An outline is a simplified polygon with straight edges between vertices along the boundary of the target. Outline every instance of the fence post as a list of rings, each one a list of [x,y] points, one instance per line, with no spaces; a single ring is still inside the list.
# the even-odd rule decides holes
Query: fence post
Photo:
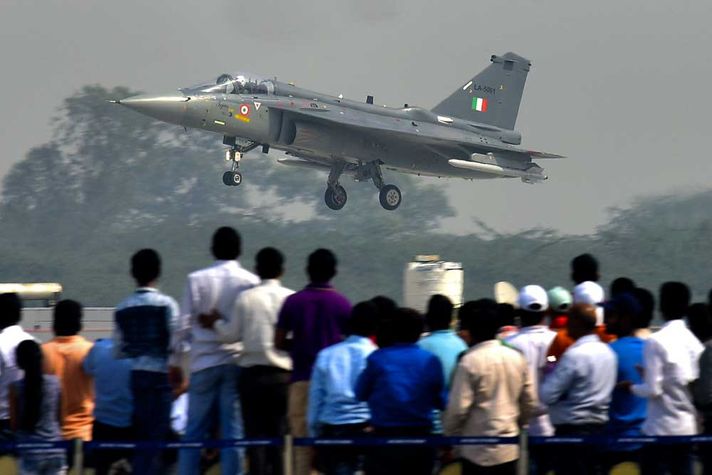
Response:
[[[283,453],[284,463],[283,462],[284,470],[284,475],[292,475],[293,471],[293,440],[292,436],[288,434],[284,438],[284,449]]]
[[[520,452],[519,456],[518,471],[518,475],[527,475],[529,472],[529,464],[528,435],[528,431],[520,430],[519,448]]]
[[[84,464],[83,439],[79,438],[74,441],[74,465],[77,475],[83,475],[84,471]]]

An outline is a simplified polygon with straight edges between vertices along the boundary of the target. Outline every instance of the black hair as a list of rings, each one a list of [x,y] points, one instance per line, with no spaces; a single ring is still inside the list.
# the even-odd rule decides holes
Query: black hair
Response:
[[[517,311],[513,305],[508,303],[497,303],[497,310],[499,321],[500,327],[505,326],[512,326],[516,324],[516,319]]]
[[[391,317],[384,320],[379,327],[379,346],[390,346],[396,344],[405,344],[417,342],[421,335],[424,329],[424,323],[422,315],[415,310],[408,308],[397,308],[393,313]]]
[[[337,259],[333,252],[327,249],[317,249],[308,256],[307,272],[312,283],[327,283],[337,274]]]
[[[60,300],[54,308],[53,317],[53,330],[56,336],[70,336],[78,334],[81,330],[82,326],[82,319],[83,309],[81,304],[75,300]]]
[[[596,310],[595,306],[587,304],[578,303],[573,305],[570,311],[567,324],[571,333],[572,324],[578,323],[579,327],[587,334],[592,334],[595,330],[597,325]]]
[[[159,255],[154,249],[142,249],[135,253],[131,259],[131,274],[134,278],[139,286],[146,286],[157,279],[161,273],[161,260]]]
[[[599,279],[599,264],[595,257],[590,254],[586,253],[575,257],[571,262],[571,278],[577,285],[584,282],[589,281],[597,282]]]
[[[546,312],[536,312],[519,309],[519,315],[522,328],[541,324],[546,315]]]
[[[636,286],[633,280],[629,278],[625,277],[621,277],[614,279],[610,285],[610,297],[612,298],[620,294],[627,293],[632,294]]]
[[[352,309],[350,317],[347,323],[348,332],[350,335],[354,335],[366,337],[370,337],[376,333],[378,325],[378,308],[373,302],[369,301],[357,303]]]
[[[392,299],[386,296],[379,295],[369,300],[377,307],[379,320],[383,320],[393,313],[398,307],[397,303]]]
[[[449,298],[441,294],[431,295],[425,317],[425,321],[429,331],[443,330],[449,328],[451,324],[453,315],[453,305]]]
[[[278,250],[271,247],[267,247],[260,250],[255,257],[256,263],[256,272],[261,279],[274,279],[280,277],[284,270],[284,255]]]
[[[232,227],[225,226],[217,229],[213,234],[211,250],[215,258],[219,260],[233,260],[238,258],[241,253],[241,235]]]
[[[502,326],[501,311],[498,304],[493,299],[478,299],[480,300],[466,302],[459,310],[458,317],[460,324],[460,328],[469,332],[474,343],[495,339],[500,327]]]
[[[0,329],[2,329],[19,323],[21,319],[22,307],[22,301],[17,293],[4,293],[0,295]]]
[[[23,383],[24,391],[22,402],[20,404],[21,410],[19,414],[19,427],[23,430],[29,432],[34,432],[35,428],[40,420],[43,395],[43,366],[42,362],[43,356],[40,346],[32,339],[23,341],[16,347],[16,360],[18,367],[24,371]]]
[[[679,282],[665,282],[660,289],[660,309],[664,319],[669,320],[681,319],[687,312],[689,307],[691,296],[690,289],[686,284]]]
[[[643,288],[637,288],[632,291],[632,295],[636,298],[641,307],[641,312],[633,318],[633,325],[636,329],[649,327],[654,317],[655,305],[655,298],[652,292]]]
[[[712,338],[712,316],[709,307],[704,303],[696,303],[689,306],[687,314],[687,320],[690,331],[697,337],[700,342],[704,342]]]

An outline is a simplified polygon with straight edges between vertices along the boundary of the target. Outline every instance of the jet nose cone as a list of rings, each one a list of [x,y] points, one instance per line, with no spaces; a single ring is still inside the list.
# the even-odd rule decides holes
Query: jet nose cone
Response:
[[[187,103],[190,98],[180,93],[172,93],[164,95],[139,95],[116,101],[116,103],[127,107],[145,115],[155,118],[162,121],[180,124],[187,108]]]

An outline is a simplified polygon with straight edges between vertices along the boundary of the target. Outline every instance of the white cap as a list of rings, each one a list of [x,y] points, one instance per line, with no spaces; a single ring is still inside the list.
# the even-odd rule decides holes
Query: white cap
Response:
[[[547,310],[549,306],[547,292],[543,287],[536,285],[527,285],[520,290],[518,300],[519,309],[536,312],[543,312]]]
[[[596,306],[597,323],[598,327],[604,323],[604,313],[603,309],[600,305],[605,301],[605,291],[600,285],[592,281],[587,281],[575,286],[573,294],[573,302]]]

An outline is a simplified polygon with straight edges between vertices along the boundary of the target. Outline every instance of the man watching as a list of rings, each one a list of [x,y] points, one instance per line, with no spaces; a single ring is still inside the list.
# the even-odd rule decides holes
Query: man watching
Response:
[[[571,310],[567,324],[568,334],[576,341],[569,347],[552,373],[544,379],[539,391],[542,402],[549,407],[549,414],[557,436],[585,436],[602,434],[608,419],[608,412],[612,391],[615,385],[617,370],[616,356],[607,344],[602,343],[596,334],[596,308],[586,304],[575,304]],[[575,474],[598,473],[600,469],[600,460],[594,447],[583,445],[572,445],[558,455],[556,462],[556,474]]]
[[[318,354],[311,377],[309,399],[308,420],[310,437],[363,437],[371,417],[367,404],[356,399],[354,388],[358,378],[366,366],[367,357],[377,348],[369,338],[375,333],[378,321],[378,309],[372,302],[361,302],[354,307],[347,324],[348,339],[326,348]],[[359,451],[351,448],[328,447],[319,453],[323,464],[323,470],[326,475],[343,475],[356,473],[359,466]]]
[[[373,352],[368,358],[366,368],[358,379],[355,392],[357,398],[368,403],[375,435],[383,437],[427,436],[432,433],[432,410],[443,409],[447,399],[442,366],[436,355],[419,348],[416,344],[423,330],[423,320],[419,313],[411,309],[402,308],[395,311],[392,317],[382,323],[383,331],[391,345]],[[366,475],[390,475],[398,473],[413,475],[431,475],[433,467],[435,454],[433,450],[423,447],[415,451],[408,447],[388,447],[372,449],[366,459]]]
[[[259,278],[241,266],[238,260],[242,250],[241,235],[232,227],[221,227],[215,231],[212,238],[211,251],[216,261],[208,267],[189,273],[181,307],[181,323],[179,337],[181,352],[189,352],[190,370],[188,393],[189,405],[184,441],[202,440],[208,437],[214,424],[216,411],[220,438],[237,439],[243,436],[242,418],[238,388],[240,369],[237,363],[241,349],[239,344],[227,345],[221,340],[215,330],[201,326],[199,320],[200,314],[210,314],[226,320],[233,315],[237,299],[241,293],[259,284]],[[221,473],[225,475],[242,474],[242,450],[236,447],[222,448],[220,454]],[[184,449],[179,452],[179,474],[192,475],[199,472],[200,450]]]
[[[515,348],[521,351],[525,358],[531,375],[531,379],[536,393],[543,377],[545,368],[547,364],[547,352],[556,335],[557,334],[546,326],[545,321],[549,305],[547,292],[541,287],[536,285],[528,285],[521,289],[518,300],[521,329],[515,334],[507,338],[506,342]],[[554,429],[543,406],[539,411],[540,415],[536,415],[529,420],[528,434],[532,436],[554,436]],[[534,472],[544,474],[549,471],[549,460],[543,447],[532,445],[531,449]]]
[[[132,363],[131,359],[116,359],[113,339],[99,339],[93,345],[82,364],[85,373],[93,377],[95,396],[94,419],[92,430],[92,441],[129,441],[133,439],[134,435],[131,418],[133,410],[130,380]],[[118,450],[105,450],[93,452],[94,467],[97,475],[105,475],[109,473],[111,465],[118,460],[126,458],[127,454]]]
[[[5,293],[0,295],[0,437],[5,436],[10,437],[9,389],[11,384],[22,379],[22,373],[16,363],[16,348],[22,341],[34,339],[31,335],[24,331],[19,324],[22,312],[22,302],[17,293]]]
[[[685,284],[678,282],[666,282],[660,288],[660,310],[665,322],[661,329],[650,336],[645,342],[643,354],[644,369],[643,382],[639,384],[627,383],[634,395],[647,399],[647,415],[641,431],[647,436],[680,436],[697,434],[697,417],[689,385],[699,377],[699,359],[703,349],[702,345],[686,326],[684,320],[690,301],[690,290]],[[692,447],[688,444],[673,444],[643,447],[643,471],[656,469],[660,473],[671,473],[692,474]]]
[[[243,350],[238,361],[241,369],[239,381],[239,391],[246,438],[278,438],[284,435],[286,424],[288,383],[291,373],[292,363],[288,353],[273,348],[274,330],[280,310],[286,298],[295,292],[281,285],[280,278],[284,272],[284,256],[276,249],[269,247],[257,252],[255,270],[261,281],[257,286],[242,292],[237,298],[233,314],[222,320],[213,314],[200,316],[200,322],[206,328],[213,328],[221,342],[228,343],[242,342]],[[248,452],[250,475],[281,475],[283,471],[281,451],[278,447],[249,447]]]
[[[446,436],[474,436],[515,437],[520,433],[519,421],[527,421],[537,408],[538,404],[535,388],[527,362],[522,353],[503,344],[496,339],[497,332],[501,325],[496,304],[493,300],[483,299],[479,301],[466,303],[460,310],[460,325],[470,336],[472,347],[462,356],[455,372],[450,398],[443,422]],[[515,475],[517,468],[516,463],[519,456],[519,447],[515,445],[463,446],[459,451],[463,457],[463,475],[471,475],[483,473]],[[545,304],[539,309],[546,310]]]
[[[132,419],[137,440],[162,441],[168,438],[170,431],[170,417],[172,394],[169,376],[169,359],[175,355],[176,342],[172,335],[176,334],[179,324],[178,306],[174,299],[160,292],[156,287],[161,271],[161,258],[154,249],[142,249],[131,257],[131,273],[136,282],[136,290],[116,307],[114,337],[116,356],[120,358],[132,358],[131,389],[133,404]],[[160,474],[163,470],[159,450],[138,450],[133,457],[132,469],[134,474]]]
[[[290,351],[293,364],[293,370],[289,392],[288,414],[290,433],[295,437],[306,437],[308,433],[307,417],[309,382],[316,357],[319,351],[326,347],[341,341],[345,332],[346,323],[351,311],[351,305],[347,298],[334,289],[330,283],[337,273],[337,260],[335,255],[327,249],[318,249],[309,256],[306,270],[311,283],[300,291],[287,298],[280,312],[275,334],[275,347],[280,350]],[[310,451],[306,448],[296,448],[295,453],[295,475],[308,475],[310,471]],[[291,331],[292,337],[291,341],[287,341],[287,336]]]
[[[640,317],[642,309],[639,303],[634,296],[628,293],[620,293],[604,305],[606,326],[609,334],[615,335],[617,339],[609,345],[616,354],[618,363],[617,380],[618,385],[613,392],[609,412],[609,418],[607,434],[616,437],[634,437],[641,436],[641,428],[646,416],[646,400],[630,393],[627,389],[625,381],[630,381],[636,384],[643,383],[639,368],[643,366],[643,350],[644,340],[635,335],[637,325],[642,321]],[[611,468],[617,464],[625,461],[640,462],[639,451],[642,446],[635,444],[627,444],[619,445],[609,444],[608,449],[608,467]]]
[[[65,440],[80,439],[87,441],[91,440],[91,436],[93,420],[94,398],[93,380],[84,370],[82,364],[93,344],[78,334],[82,327],[82,316],[83,310],[81,304],[72,300],[62,300],[54,307],[53,324],[54,338],[42,345],[44,365],[44,373],[56,376],[60,383],[62,397],[61,398],[62,435]]]

